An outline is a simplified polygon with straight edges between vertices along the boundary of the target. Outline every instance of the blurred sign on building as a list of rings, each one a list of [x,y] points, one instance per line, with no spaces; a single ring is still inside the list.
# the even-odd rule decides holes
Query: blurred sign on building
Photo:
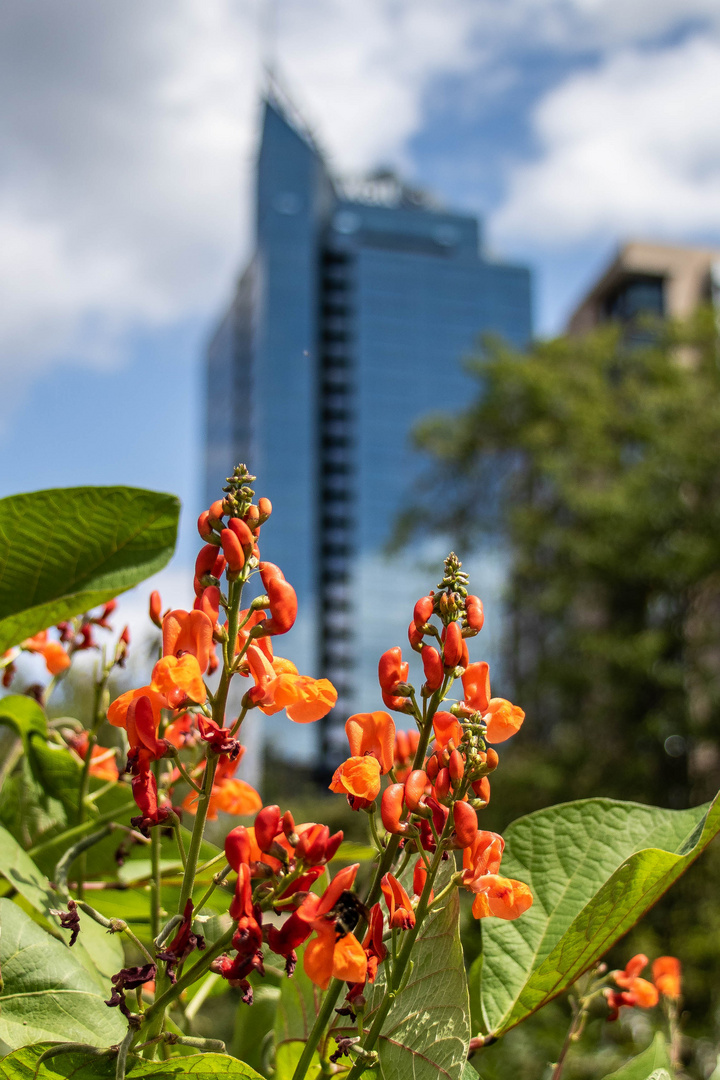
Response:
[[[474,217],[440,208],[431,198],[384,169],[362,179],[341,181],[332,175],[313,138],[285,100],[273,92],[264,103],[256,182],[255,252],[209,345],[207,357],[206,499],[215,499],[235,463],[243,460],[258,477],[258,492],[270,498],[276,510],[263,538],[263,557],[279,564],[298,592],[301,615],[289,640],[275,643],[305,673],[330,677],[341,693],[335,714],[321,729],[320,758],[328,764],[341,748],[332,733],[351,711],[381,707],[376,679],[378,655],[393,644],[407,644],[407,626],[418,591],[440,579],[441,559],[431,577],[416,573],[413,553],[389,559],[382,554],[395,520],[420,469],[408,439],[414,422],[434,410],[460,408],[477,389],[462,365],[484,332],[500,335],[519,347],[531,336],[531,283],[528,269],[492,260],[483,254],[478,221]],[[288,723],[280,746],[289,754],[308,753],[296,728],[290,743]]]
[[[720,251],[700,248],[663,245],[634,240],[621,246],[617,255],[575,310],[568,323],[567,330],[570,335],[581,335],[607,321],[630,323],[642,316],[652,316],[682,319],[688,317],[703,303],[717,302],[718,287],[720,283]]]

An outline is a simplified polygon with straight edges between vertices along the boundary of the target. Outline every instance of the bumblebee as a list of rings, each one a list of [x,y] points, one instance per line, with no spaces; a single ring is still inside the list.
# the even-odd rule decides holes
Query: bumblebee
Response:
[[[353,931],[362,917],[369,922],[369,913],[367,908],[354,893],[345,890],[339,897],[331,913],[335,919],[336,933],[338,940]]]

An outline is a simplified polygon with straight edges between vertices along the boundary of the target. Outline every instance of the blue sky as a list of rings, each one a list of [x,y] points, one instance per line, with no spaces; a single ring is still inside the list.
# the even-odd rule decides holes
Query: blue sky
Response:
[[[263,57],[272,54],[285,83],[339,172],[354,173],[388,162],[450,204],[481,213],[490,251],[533,266],[538,333],[558,332],[575,301],[621,239],[633,236],[720,245],[720,10],[715,0],[427,0],[277,0],[271,20],[263,0],[130,0],[102,6],[91,0],[7,0],[0,39],[0,134],[4,148],[0,170],[0,360],[3,382],[1,495],[44,486],[123,482],[176,491],[186,504],[180,563],[191,558],[201,470],[203,343],[250,248],[249,203]]]

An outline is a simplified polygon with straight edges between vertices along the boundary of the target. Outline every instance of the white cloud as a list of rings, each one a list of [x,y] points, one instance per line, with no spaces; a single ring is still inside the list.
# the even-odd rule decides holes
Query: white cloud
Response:
[[[261,54],[260,14],[271,0],[125,0],[120,4],[99,4],[92,0],[6,0],[0,44],[0,137],[4,151],[0,171],[0,362],[6,395],[12,384],[61,359],[106,367],[123,361],[127,331],[210,314],[228,291],[250,240],[248,232]],[[567,52],[604,49],[667,33],[681,20],[720,20],[715,0],[463,0],[286,0],[278,3],[275,53],[292,92],[340,171],[357,170],[387,159],[405,165],[408,139],[420,129],[436,77],[482,69],[486,93],[528,47]],[[675,143],[656,151],[640,120],[651,111],[653,139],[667,134],[656,114],[677,102],[662,80],[668,76],[691,113],[668,125],[687,159],[681,136],[710,141],[708,123],[718,96],[708,71],[717,58],[710,43],[697,40],[693,71],[682,71],[682,49],[647,56],[632,51],[563,86],[543,103],[536,122],[544,153],[541,163],[517,174],[501,222],[505,231],[536,229],[556,191],[568,192],[565,234],[576,235],[586,215],[603,222],[615,204],[655,182],[658,168],[671,161],[663,188],[681,208],[699,193],[696,216],[713,203],[714,161],[711,154],[687,167],[672,163]],[[613,110],[619,133],[614,133],[605,109]],[[603,183],[585,183],[604,170]]]
[[[720,111],[720,43],[707,36],[696,36],[677,45],[649,51],[628,48],[591,70],[573,75],[542,99],[534,114],[534,130],[541,150],[537,160],[516,167],[510,181],[507,200],[494,219],[495,236],[507,239],[520,237],[550,245],[564,245],[605,234],[643,234],[655,237],[699,237],[720,232],[720,132],[716,121]]]

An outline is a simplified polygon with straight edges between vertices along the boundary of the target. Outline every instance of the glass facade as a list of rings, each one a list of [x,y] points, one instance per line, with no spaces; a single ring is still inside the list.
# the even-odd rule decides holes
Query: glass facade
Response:
[[[276,735],[287,739],[287,756],[318,752],[326,764],[339,752],[334,733],[351,711],[381,707],[375,674],[378,655],[393,644],[405,644],[409,614],[428,576],[418,574],[413,552],[388,559],[382,551],[420,467],[408,439],[413,424],[432,410],[459,408],[475,388],[461,365],[482,333],[493,332],[522,347],[531,335],[530,271],[488,259],[482,253],[476,219],[438,209],[387,175],[349,197],[334,183],[313,140],[276,100],[265,102],[257,178],[256,253],[208,349],[207,499],[215,498],[236,461],[244,460],[259,477],[258,490],[272,499],[275,509],[263,543],[263,557],[279,563],[299,594],[301,616],[281,650],[305,673],[330,677],[341,692],[335,715],[308,731],[276,718]],[[320,732],[320,748],[309,741]]]

